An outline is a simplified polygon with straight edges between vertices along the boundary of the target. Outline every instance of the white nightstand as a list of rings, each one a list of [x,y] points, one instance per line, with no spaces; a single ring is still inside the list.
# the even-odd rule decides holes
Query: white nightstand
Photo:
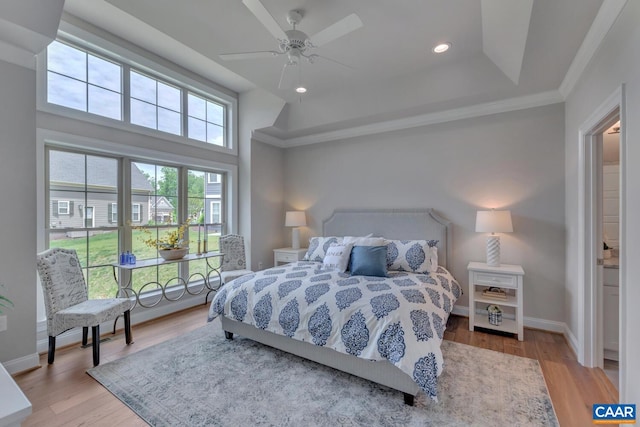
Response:
[[[281,263],[288,263],[297,261],[302,260],[307,251],[307,248],[302,248],[296,249],[290,248],[284,248],[274,249],[274,266],[277,266]]]
[[[523,280],[524,272],[521,266],[504,264],[497,267],[489,267],[486,263],[476,262],[470,262],[467,267],[469,272],[469,330],[473,331],[475,326],[495,330],[517,334],[518,340],[523,342]],[[490,324],[487,315],[476,315],[477,302],[484,310],[488,304],[494,304],[501,307],[513,307],[515,311],[515,320],[503,318],[501,325]],[[503,289],[506,293],[507,299],[492,298],[483,295],[483,290],[490,287],[497,287]]]

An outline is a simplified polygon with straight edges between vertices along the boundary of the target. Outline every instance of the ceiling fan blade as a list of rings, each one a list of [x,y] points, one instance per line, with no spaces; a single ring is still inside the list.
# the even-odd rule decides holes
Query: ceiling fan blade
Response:
[[[287,39],[287,37],[285,33],[275,20],[271,14],[267,10],[259,0],[243,0],[243,4],[248,8],[263,25],[276,39],[280,40]]]
[[[282,53],[275,51],[258,51],[254,52],[246,52],[236,53],[220,54],[219,57],[224,60],[235,60],[252,59],[274,57],[279,55]]]
[[[355,14],[352,14],[340,20],[314,35],[310,37],[311,43],[317,47],[321,46],[347,34],[363,26],[363,24],[359,17]]]
[[[330,58],[328,57],[316,54],[313,54],[306,57],[311,61],[309,62],[313,63],[317,57],[322,59],[320,60],[324,60],[332,62],[346,68],[350,70],[355,70],[357,69],[353,67],[346,64]]]
[[[278,87],[280,89],[288,89],[292,88],[295,80],[296,70],[299,65],[291,64],[287,62],[283,66]]]

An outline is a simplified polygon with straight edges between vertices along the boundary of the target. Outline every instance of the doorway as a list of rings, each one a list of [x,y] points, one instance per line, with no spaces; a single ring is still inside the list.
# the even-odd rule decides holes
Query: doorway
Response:
[[[604,315],[604,251],[603,194],[603,135],[619,121],[619,200],[618,204],[619,218],[619,229],[618,250],[620,254],[618,276],[618,295],[610,294],[609,303],[618,308],[619,327],[617,332],[618,344],[618,390],[625,390],[626,356],[626,344],[620,337],[626,336],[626,306],[620,302],[625,300],[626,291],[625,240],[626,223],[625,210],[625,146],[624,84],[622,85],[600,106],[580,128],[579,141],[579,203],[578,256],[579,309],[580,322],[578,326],[579,332],[578,359],[584,366],[604,368]]]
[[[620,257],[619,244],[620,239],[619,220],[620,196],[620,121],[617,121],[598,138],[602,145],[598,147],[599,161],[599,202],[601,206],[597,211],[602,213],[599,219],[602,225],[603,256],[602,260],[603,272],[602,293],[601,307],[602,313],[603,358],[602,367],[605,373],[615,387],[619,390],[619,306],[620,302],[619,281],[619,261]]]

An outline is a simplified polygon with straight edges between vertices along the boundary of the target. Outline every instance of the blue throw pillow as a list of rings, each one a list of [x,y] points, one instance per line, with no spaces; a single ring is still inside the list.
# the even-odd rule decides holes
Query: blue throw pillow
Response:
[[[386,267],[387,259],[387,246],[354,246],[351,252],[350,263],[350,271],[352,276],[357,275],[370,276],[387,277],[387,271]]]

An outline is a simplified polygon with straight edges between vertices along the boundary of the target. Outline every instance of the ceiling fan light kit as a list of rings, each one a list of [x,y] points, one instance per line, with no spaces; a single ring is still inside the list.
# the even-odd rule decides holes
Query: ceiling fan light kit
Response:
[[[352,67],[317,54],[310,54],[306,52],[335,40],[363,26],[359,17],[353,13],[317,33],[311,37],[296,28],[304,16],[304,11],[298,9],[289,11],[286,18],[292,29],[284,31],[259,0],[243,0],[243,3],[263,25],[276,39],[278,43],[278,51],[266,51],[231,53],[218,55],[224,60],[236,60],[262,58],[287,54],[287,60],[282,69],[278,89],[286,89],[291,87],[285,75],[290,67],[300,67],[300,59],[303,58],[312,65],[318,57],[348,68]],[[299,84],[296,87],[296,92],[301,93],[306,92],[306,88]]]

